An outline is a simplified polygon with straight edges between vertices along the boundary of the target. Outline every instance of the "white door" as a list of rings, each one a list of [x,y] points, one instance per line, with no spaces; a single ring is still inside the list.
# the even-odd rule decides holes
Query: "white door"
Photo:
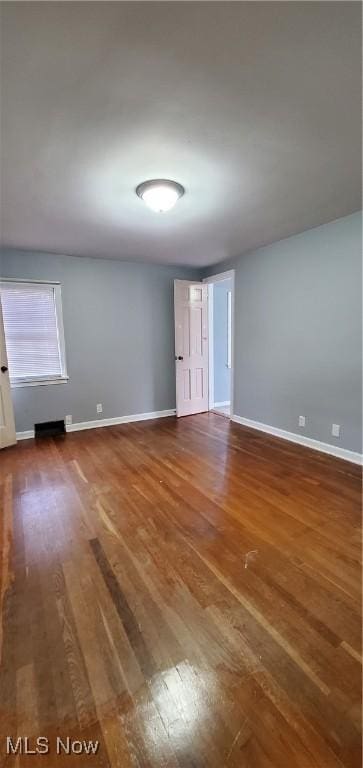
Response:
[[[208,411],[208,308],[207,304],[208,290],[207,284],[184,281],[174,280],[175,342],[176,390],[176,410],[177,416],[183,416]]]
[[[1,302],[0,298],[0,449],[16,443],[16,436],[10,385],[5,340]]]

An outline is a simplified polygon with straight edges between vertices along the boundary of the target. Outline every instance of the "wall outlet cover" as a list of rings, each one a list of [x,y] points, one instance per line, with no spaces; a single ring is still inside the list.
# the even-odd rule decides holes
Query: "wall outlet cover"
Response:
[[[340,435],[340,425],[336,424],[332,424],[332,436],[337,437],[341,436]]]
[[[305,427],[305,425],[306,421],[305,416],[299,416],[299,418],[298,423],[300,427]]]
[[[72,425],[72,415],[66,415],[65,420],[65,424],[68,425]]]
[[[101,403],[97,404],[96,407],[97,413],[102,413],[103,411],[103,407]]]

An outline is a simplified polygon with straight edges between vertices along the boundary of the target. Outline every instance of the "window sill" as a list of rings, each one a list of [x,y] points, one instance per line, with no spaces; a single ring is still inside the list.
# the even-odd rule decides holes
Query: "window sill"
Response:
[[[10,382],[11,388],[35,387],[48,385],[61,384],[66,383],[70,380],[68,376],[62,376],[64,377],[59,377],[51,379],[43,379],[35,380],[37,379],[27,380],[19,380]]]

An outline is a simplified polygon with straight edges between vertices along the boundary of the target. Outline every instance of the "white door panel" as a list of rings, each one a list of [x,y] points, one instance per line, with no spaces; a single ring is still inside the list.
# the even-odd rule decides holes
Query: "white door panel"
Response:
[[[175,280],[174,286],[175,336],[176,392],[176,406],[177,416],[183,416],[208,410],[208,350],[207,285],[192,282]]]
[[[7,358],[5,340],[1,303],[0,298],[0,449],[16,443],[16,436],[12,402]]]

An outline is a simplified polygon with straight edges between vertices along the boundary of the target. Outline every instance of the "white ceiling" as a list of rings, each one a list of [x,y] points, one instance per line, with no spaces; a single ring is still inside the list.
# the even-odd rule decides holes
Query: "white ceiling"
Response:
[[[350,2],[172,2],[72,2],[2,2],[2,16],[2,243],[6,246],[72,254],[205,266],[360,209],[361,43],[360,3]],[[151,212],[133,191],[139,182],[152,177],[172,178],[185,185],[186,193],[171,212],[161,215]]]

